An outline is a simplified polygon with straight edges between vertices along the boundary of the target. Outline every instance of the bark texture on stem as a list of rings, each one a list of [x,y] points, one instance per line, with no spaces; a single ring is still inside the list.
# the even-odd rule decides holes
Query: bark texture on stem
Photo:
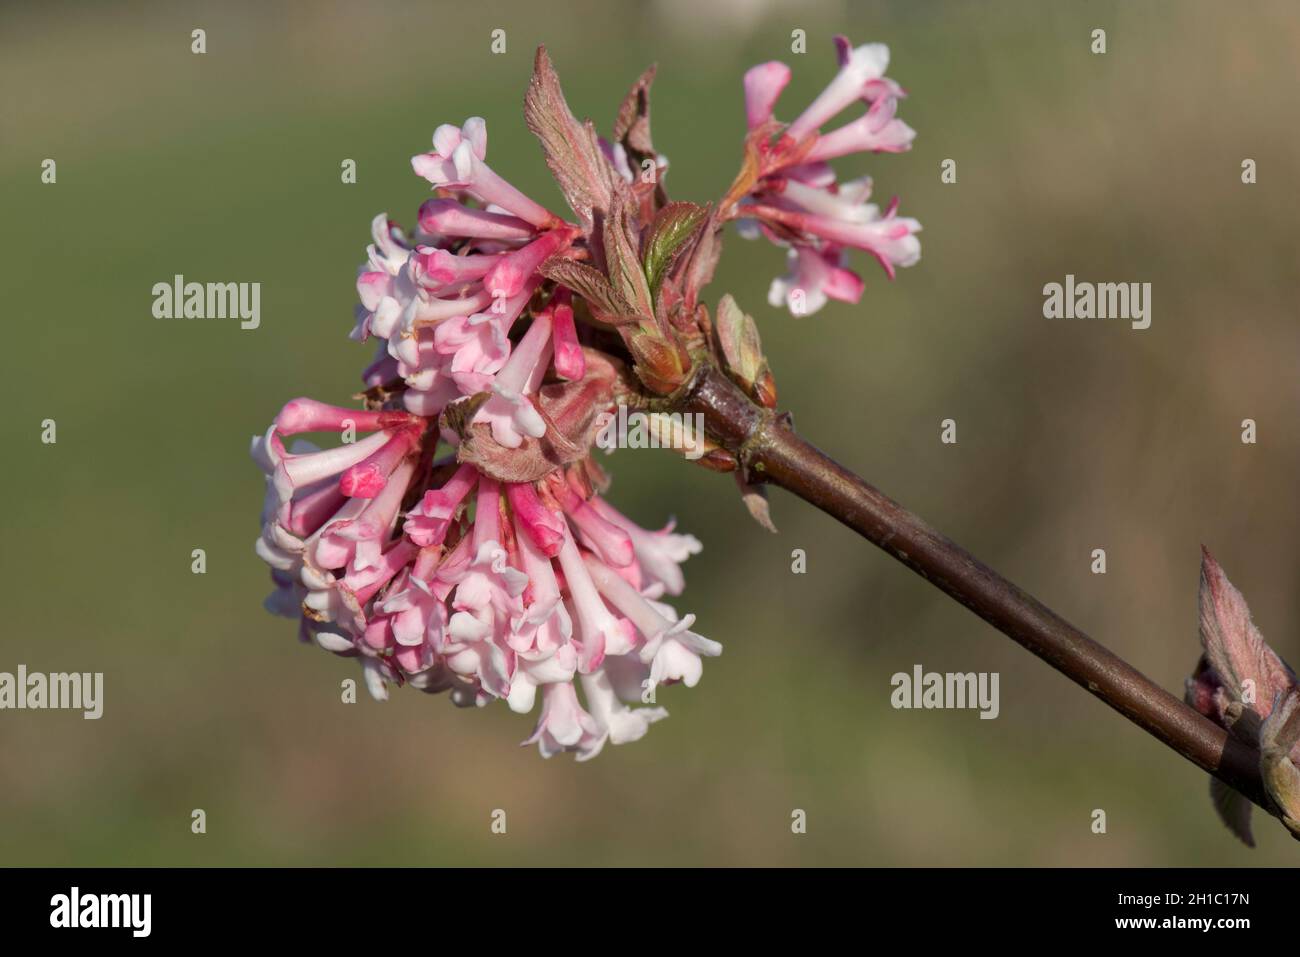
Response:
[[[1237,790],[1272,815],[1278,814],[1262,785],[1258,751],[1236,739],[1108,650],[919,518],[794,433],[778,416],[756,406],[716,368],[702,364],[679,399],[684,410],[703,413],[710,433],[739,457],[750,481],[766,481],[788,490],[845,524],[1190,761]]]

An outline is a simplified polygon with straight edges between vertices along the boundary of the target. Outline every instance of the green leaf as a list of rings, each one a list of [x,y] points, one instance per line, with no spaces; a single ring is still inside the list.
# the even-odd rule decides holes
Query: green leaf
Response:
[[[643,257],[644,269],[652,295],[656,294],[664,278],[675,261],[689,247],[689,243],[707,217],[707,209],[696,204],[687,202],[673,202],[661,209],[651,224],[645,237]]]

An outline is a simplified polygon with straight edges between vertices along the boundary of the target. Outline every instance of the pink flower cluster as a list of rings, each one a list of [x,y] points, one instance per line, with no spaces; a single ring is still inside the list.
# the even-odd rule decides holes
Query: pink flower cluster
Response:
[[[399,378],[405,383],[404,407],[421,416],[436,417],[449,402],[490,389],[497,393],[490,412],[499,441],[514,447],[520,430],[538,437],[542,425],[522,394],[531,377],[541,375],[553,354],[560,377],[579,379],[585,369],[570,308],[553,310],[549,342],[536,341],[530,350],[511,356],[509,334],[543,281],[536,268],[549,257],[566,251],[580,233],[503,180],[485,162],[487,134],[484,120],[473,117],[462,126],[440,125],[433,137],[434,151],[413,157],[412,167],[443,194],[420,207],[416,240],[409,246],[385,214],[372,222],[373,243],[357,280],[360,303],[353,339],[378,339],[378,355],[363,377],[370,387]]]
[[[834,79],[793,122],[783,128],[773,118],[774,106],[792,76],[789,66],[775,61],[755,66],[744,75],[744,88],[751,149],[757,159],[755,181],[736,212],[746,218],[741,233],[751,237],[760,233],[788,248],[789,275],[773,281],[768,299],[773,306],[786,306],[794,315],[811,315],[832,299],[856,303],[863,293],[863,280],[846,266],[848,249],[862,249],[876,258],[892,279],[897,268],[915,264],[920,259],[919,221],[898,216],[896,198],[883,210],[868,201],[873,186],[869,176],[840,183],[828,161],[855,153],[908,151],[916,132],[895,115],[897,102],[906,95],[898,84],[884,75],[890,57],[884,44],[868,44],[853,48],[844,36],[835,37],[840,69]],[[867,105],[863,115],[825,134],[820,129],[858,101]]]
[[[300,620],[301,637],[339,655],[359,658],[370,693],[382,700],[390,683],[449,693],[456,705],[481,705],[500,697],[516,712],[530,712],[541,689],[541,715],[530,739],[545,757],[567,749],[589,759],[604,746],[638,739],[667,712],[653,704],[655,686],[678,681],[693,687],[701,677],[701,657],[719,655],[722,646],[690,631],[694,621],[660,600],[683,591],[682,561],[702,548],[691,535],[640,528],[601,498],[604,477],[590,457],[567,461],[538,478],[505,482],[456,457],[462,434],[447,426],[447,413],[457,407],[501,449],[522,449],[554,433],[556,422],[538,397],[545,383],[582,381],[589,365],[575,321],[571,290],[545,280],[538,270],[545,260],[568,254],[582,233],[507,183],[486,164],[486,124],[475,117],[460,127],[439,126],[430,152],[413,157],[414,170],[436,187],[411,241],[381,214],[356,284],[361,302],[353,338],[377,340],[377,356],[364,373],[368,409],[346,409],[300,397],[286,404],[265,434],[252,442],[252,455],[267,477],[258,553],[271,567],[275,587],[267,608]],[[338,433],[341,443],[322,450],[300,437],[309,433]],[[439,445],[453,454],[436,459]]]

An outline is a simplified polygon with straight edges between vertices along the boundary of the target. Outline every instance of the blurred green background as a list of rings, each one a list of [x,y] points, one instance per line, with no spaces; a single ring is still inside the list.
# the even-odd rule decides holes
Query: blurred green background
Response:
[[[705,542],[679,605],[727,649],[696,688],[663,692],[672,719],[586,765],[517,748],[533,723],[499,705],[471,713],[412,691],[342,705],[339,685],[356,667],[295,641],[293,624],[262,612],[267,570],[252,553],[263,486],[246,446],[291,396],[346,402],[371,351],[346,339],[370,217],[383,209],[409,225],[428,188],[407,165],[438,123],[488,117],[492,167],[557,210],[562,206],[519,111],[535,44],[548,43],[574,110],[608,128],[626,86],[653,60],[655,144],[670,157],[669,194],[700,201],[720,196],[736,168],[743,129],[741,71],[775,57],[796,70],[777,112],[788,121],[833,73],[832,34],[891,45],[891,74],[911,92],[899,112],[920,133],[912,153],[851,163],[923,222],[924,260],[891,283],[863,256],[864,300],[797,321],[764,304],[780,252],[731,238],[710,299],[730,290],[758,318],[785,406],[805,434],[1178,694],[1196,658],[1198,544],[1207,543],[1250,601],[1257,623],[1285,657],[1298,659],[1297,379],[1297,73],[1300,7],[1279,3],[663,3],[8,4],[0,14],[0,158],[6,295],[3,592],[0,669],[104,671],[105,716],[95,723],[69,712],[0,712],[0,864],[1266,865],[1300,862],[1300,846],[1258,817],[1259,850],[1242,848],[1214,819],[1203,774],[824,515],[774,491],[775,537],[748,521],[729,480],[648,450],[614,456],[612,502],[648,526],[671,514]],[[1152,282],[1153,326],[1043,320],[1041,286],[1069,272],[1083,280]],[[262,325],[154,320],[150,287],[178,273],[195,280],[262,282]],[[933,671],[999,671],[1002,715],[891,710],[889,677],[918,663]],[[939,444],[939,421],[957,419],[958,445]],[[1109,574],[1089,573],[1094,547],[1107,548]],[[207,575],[191,574],[191,548],[207,549]],[[1257,420],[1259,444],[1242,445],[1239,422]],[[1258,185],[1239,182],[1244,157],[1258,161]],[[791,575],[791,549],[807,550],[808,574]],[[958,160],[958,183],[940,184],[942,159]],[[1089,53],[1091,30],[1107,30],[1108,53]],[[190,54],[192,29],[207,30],[207,55]],[[207,834],[190,833],[191,808],[207,811]],[[1107,810],[1108,834],[1090,833],[1092,809]],[[44,158],[57,159],[57,185],[39,182]],[[343,159],[357,160],[358,184],[340,184]],[[57,420],[57,445],[39,443],[44,418]],[[790,54],[794,28],[807,30],[808,54]],[[494,808],[508,811],[508,834],[490,833]],[[793,808],[807,811],[808,833],[791,834]],[[507,53],[489,54],[495,28],[507,31]]]

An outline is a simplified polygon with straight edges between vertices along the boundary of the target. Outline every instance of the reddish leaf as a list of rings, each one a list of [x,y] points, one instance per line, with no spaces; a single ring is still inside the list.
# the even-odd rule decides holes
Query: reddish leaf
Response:
[[[511,449],[500,445],[492,438],[490,427],[485,423],[467,424],[473,416],[463,415],[456,430],[462,439],[457,451],[457,461],[470,463],[494,479],[505,482],[532,482],[541,479],[556,469],[589,457],[597,432],[597,416],[612,406],[618,381],[616,367],[588,350],[584,355],[587,373],[579,380],[542,386],[536,397],[536,407],[547,424],[547,432],[539,439],[526,436],[520,447]]]
[[[562,256],[554,256],[544,261],[537,270],[544,276],[555,281],[586,300],[596,318],[607,321],[607,317],[629,315],[634,309],[611,284],[602,272],[584,263],[580,263]]]
[[[649,285],[638,254],[639,238],[633,224],[625,194],[614,191],[603,232],[605,258],[611,287],[631,306],[633,311],[649,320],[653,320],[654,308]]]
[[[600,149],[597,136],[590,122],[579,122],[569,109],[555,71],[543,45],[536,52],[534,71],[524,100],[524,113],[527,126],[541,141],[546,162],[570,206],[590,229],[595,212],[608,210],[616,174]]]
[[[1243,596],[1231,583],[1213,556],[1203,548],[1199,597],[1200,609],[1200,636],[1209,663],[1226,688],[1231,698],[1248,706],[1262,718],[1268,717],[1275,696],[1295,686],[1296,676],[1268,645],[1252,621],[1249,609]]]
[[[651,141],[649,91],[656,73],[657,66],[651,65],[633,85],[620,107],[614,127],[614,140],[623,144],[633,162],[634,167],[639,166],[642,159],[657,157]]]

